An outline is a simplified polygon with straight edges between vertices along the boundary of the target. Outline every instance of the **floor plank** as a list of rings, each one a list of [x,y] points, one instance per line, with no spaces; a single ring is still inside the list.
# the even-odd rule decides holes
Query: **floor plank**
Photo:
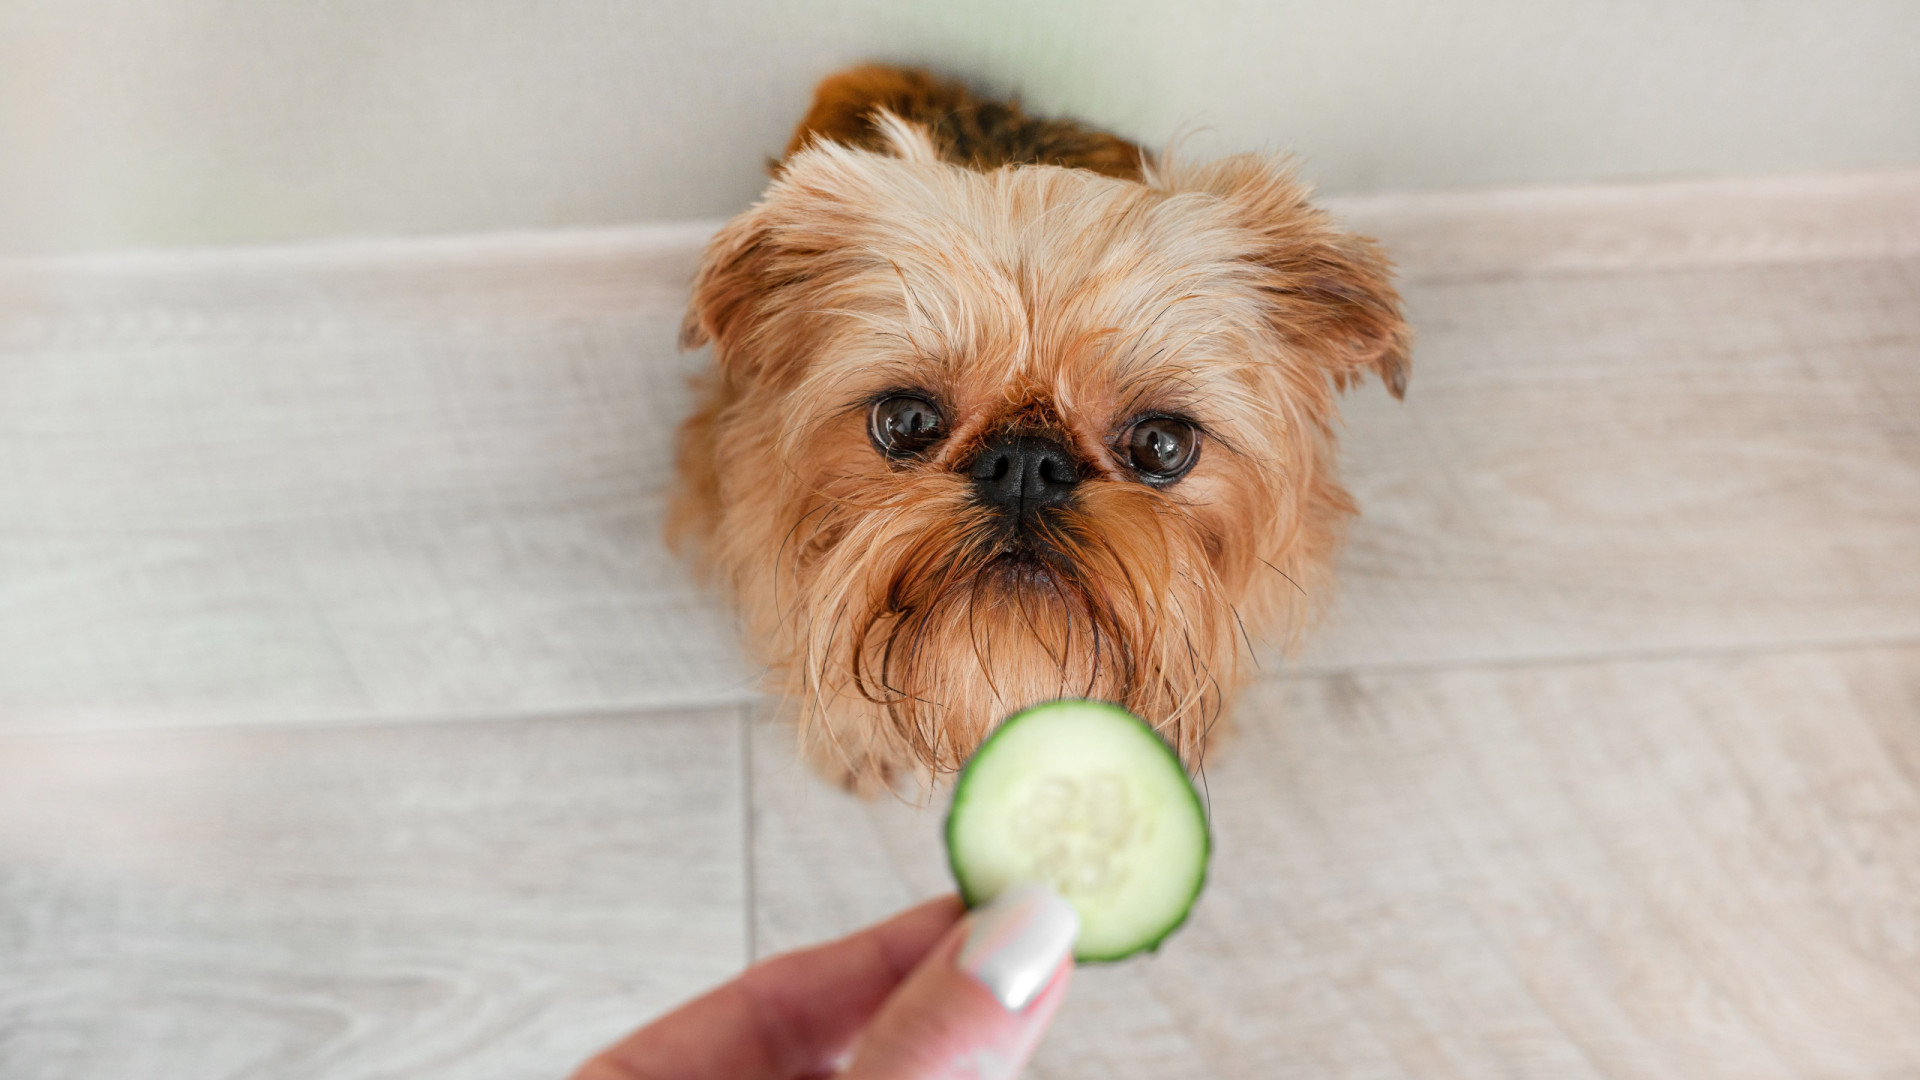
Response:
[[[1258,689],[1207,773],[1218,855],[1194,920],[1153,959],[1085,970],[1033,1073],[1043,1077],[1296,1077],[1785,1078],[1907,1076],[1920,1072],[1920,698],[1920,649],[1908,647],[1305,677]],[[753,736],[755,920],[760,953],[839,933],[948,884],[937,835],[940,809],[857,802],[810,780],[794,760],[786,728],[763,722]]]
[[[746,950],[740,716],[731,710],[701,714],[481,723],[0,738],[0,1074],[14,1080],[107,1076],[138,1078],[554,1077],[642,1020],[739,968]]]
[[[534,237],[498,253],[485,242],[303,249],[51,266],[1,279],[0,373],[0,656],[0,729],[163,726],[167,724],[619,710],[743,700],[748,692],[727,616],[695,587],[660,539],[671,430],[685,408],[688,364],[673,345],[692,250],[684,240],[660,258],[625,250],[611,260],[583,240],[555,258]]]
[[[1414,380],[1403,405],[1373,387],[1349,399],[1346,473],[1363,509],[1340,572],[1343,595],[1327,631],[1308,648],[1307,666],[1322,669],[1717,650],[1757,645],[1920,641],[1920,362],[1920,259],[1760,265],[1428,283],[1409,289],[1410,316],[1419,333]]]

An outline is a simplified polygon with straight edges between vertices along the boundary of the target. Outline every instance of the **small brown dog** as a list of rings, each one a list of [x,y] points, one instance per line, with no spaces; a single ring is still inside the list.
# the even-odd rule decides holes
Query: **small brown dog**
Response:
[[[1283,161],[1245,154],[1202,166],[1158,162],[1130,142],[1071,121],[1039,119],[916,70],[865,66],[826,79],[759,203],[727,224],[706,249],[682,335],[687,349],[712,342],[714,371],[681,434],[675,536],[691,539],[743,612],[750,636],[799,709],[819,755],[855,787],[957,768],[1004,714],[1040,700],[1079,695],[1119,702],[1153,722],[1191,764],[1233,687],[1251,634],[1270,629],[1291,644],[1326,585],[1344,522],[1356,509],[1337,480],[1334,456],[1335,393],[1370,369],[1398,396],[1407,378],[1409,336],[1382,252],[1315,209]]]

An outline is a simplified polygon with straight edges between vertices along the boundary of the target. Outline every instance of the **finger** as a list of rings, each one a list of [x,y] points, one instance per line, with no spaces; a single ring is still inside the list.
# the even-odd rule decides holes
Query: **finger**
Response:
[[[576,1073],[575,1080],[781,1080],[829,1071],[857,1034],[899,984],[958,921],[964,909],[952,895],[926,902],[884,922],[832,943],[771,958],[747,970],[741,976],[657,1020],[593,1058]]]
[[[923,1080],[1013,1078],[1027,1062],[1063,999],[1072,973],[1071,946],[1079,925],[1071,907],[1053,891],[1037,886],[1012,891],[975,913],[942,940],[879,1012],[869,1027],[843,1080]]]

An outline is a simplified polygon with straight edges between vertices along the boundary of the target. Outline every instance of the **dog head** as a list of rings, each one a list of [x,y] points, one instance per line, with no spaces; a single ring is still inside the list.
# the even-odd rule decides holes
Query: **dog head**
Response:
[[[688,348],[711,342],[716,372],[705,405],[683,430],[677,523],[728,587],[821,744],[856,780],[956,768],[1003,714],[1039,700],[1081,695],[1119,702],[1150,720],[1191,762],[1232,687],[1251,634],[1295,635],[1324,583],[1350,503],[1333,471],[1334,393],[1371,369],[1398,395],[1405,384],[1408,337],[1385,260],[1370,242],[1339,230],[1278,161],[1252,156],[1150,170],[1144,184],[1056,166],[973,171],[942,162],[918,128],[884,117],[891,154],[820,143],[791,157],[760,202],[724,228],[707,249],[682,335]]]

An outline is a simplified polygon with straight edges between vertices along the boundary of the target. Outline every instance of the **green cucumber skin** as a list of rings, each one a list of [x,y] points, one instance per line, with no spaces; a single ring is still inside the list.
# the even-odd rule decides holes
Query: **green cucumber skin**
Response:
[[[1156,731],[1128,710],[1115,704],[1087,699],[1063,698],[1032,705],[1018,711],[1001,723],[975,751],[956,783],[954,798],[943,823],[943,837],[947,851],[949,868],[958,886],[963,903],[970,911],[985,901],[971,889],[955,855],[955,821],[964,797],[966,772],[973,762],[983,758],[1001,734],[1018,722],[1060,705],[1092,706],[1108,710],[1147,730],[1174,767],[1184,776],[1186,771],[1177,754]],[[1202,823],[1201,869],[1193,890],[1181,912],[1157,937],[1136,947],[1120,952],[1094,956],[1075,955],[1076,964],[1101,964],[1118,962],[1143,953],[1157,952],[1161,945],[1185,924],[1205,887],[1210,873],[1213,840],[1209,815],[1189,777],[1187,790]]]

